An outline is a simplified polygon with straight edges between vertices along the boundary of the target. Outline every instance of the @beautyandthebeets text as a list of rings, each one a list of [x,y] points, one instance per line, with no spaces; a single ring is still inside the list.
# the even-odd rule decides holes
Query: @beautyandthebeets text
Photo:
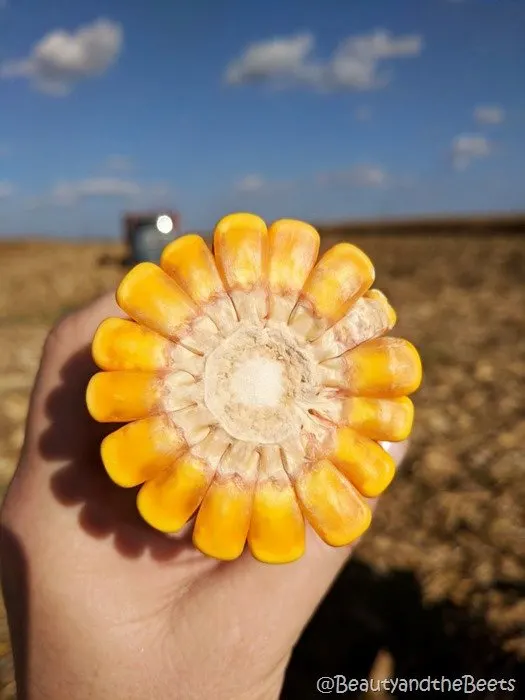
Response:
[[[467,674],[457,678],[448,678],[443,676],[439,678],[426,677],[422,678],[356,679],[338,673],[338,675],[321,677],[317,680],[316,689],[320,694],[329,695],[341,695],[353,692],[386,692],[395,693],[434,692],[468,694],[468,695],[486,691],[495,692],[510,693],[516,689],[516,680],[511,678],[507,679],[479,679]]]

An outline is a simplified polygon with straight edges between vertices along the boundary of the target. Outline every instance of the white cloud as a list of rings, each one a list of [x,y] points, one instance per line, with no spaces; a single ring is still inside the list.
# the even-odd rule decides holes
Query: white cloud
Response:
[[[451,148],[452,162],[455,168],[461,170],[469,166],[472,161],[481,159],[489,156],[492,151],[491,143],[486,137],[480,134],[459,134],[453,140]]]
[[[10,197],[14,194],[14,186],[10,183],[6,181],[0,181],[0,199],[6,199]]]
[[[269,180],[258,174],[249,174],[237,181],[234,188],[236,192],[244,195],[251,194],[273,194],[293,189],[297,187],[324,186],[341,186],[351,188],[377,188],[386,187],[394,184],[394,180],[384,168],[378,165],[368,164],[358,164],[350,168],[343,170],[322,172],[294,180]]]
[[[118,154],[114,154],[109,156],[106,162],[106,168],[113,171],[120,172],[128,172],[132,170],[134,166],[132,161],[129,157],[122,155]]]
[[[57,96],[67,95],[79,81],[104,74],[117,59],[123,44],[123,32],[121,24],[102,18],[71,33],[62,29],[55,30],[44,36],[32,49],[29,55],[23,59],[7,61],[0,66],[0,78],[27,78],[36,89]]]
[[[250,81],[263,80],[271,78],[287,78],[292,75],[297,78],[301,78],[306,65],[308,57],[314,47],[315,39],[311,33],[302,33],[290,37],[276,38],[252,44],[247,47],[241,57],[230,64],[226,71],[226,81],[231,84],[238,84]]]
[[[133,180],[114,177],[94,177],[76,181],[61,181],[55,184],[48,196],[34,199],[33,206],[50,204],[64,206],[73,205],[79,201],[97,197],[131,199],[151,202],[162,199],[168,196],[170,189],[167,185],[162,183],[145,184]]]
[[[341,43],[327,61],[318,60],[313,55],[316,40],[312,33],[306,32],[286,37],[279,37],[249,45],[240,56],[227,66],[224,78],[230,86],[253,82],[267,82],[283,86],[297,84],[319,89],[334,89],[367,90],[380,88],[387,84],[390,76],[381,69],[385,61],[419,56],[423,49],[423,40],[420,34],[403,35],[396,37],[386,30],[378,29],[370,33],[349,37]]]
[[[172,194],[171,187],[164,183],[144,183],[113,177],[95,177],[74,181],[59,181],[48,192],[38,195],[26,197],[24,202],[26,211],[34,211],[39,209],[58,206],[63,207],[73,206],[84,200],[94,198],[123,199],[134,202],[134,206],[145,207],[161,205],[166,207],[166,198]]]
[[[480,105],[475,107],[474,112],[474,118],[477,123],[484,125],[494,125],[502,123],[505,118],[505,111],[501,106],[495,105]]]
[[[58,203],[69,203],[79,199],[94,197],[128,197],[140,194],[141,189],[140,185],[135,182],[118,178],[104,177],[100,178],[90,178],[79,181],[63,181],[58,183],[53,187],[51,195],[53,200]]]
[[[253,173],[245,176],[236,182],[234,186],[235,192],[241,195],[270,195],[279,194],[293,189],[298,183],[296,180],[268,180],[259,174]]]
[[[237,192],[246,193],[258,192],[264,188],[266,184],[265,180],[259,175],[255,174],[251,174],[244,177],[236,183],[235,188]]]
[[[322,185],[347,185],[353,187],[363,187],[372,188],[385,186],[390,180],[389,175],[383,167],[377,165],[367,164],[361,164],[347,170],[321,173],[317,177],[318,183]]]

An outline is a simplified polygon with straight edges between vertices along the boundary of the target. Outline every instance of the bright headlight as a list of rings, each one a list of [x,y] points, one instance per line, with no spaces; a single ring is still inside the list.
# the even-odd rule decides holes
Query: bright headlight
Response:
[[[159,232],[165,235],[169,234],[173,229],[173,221],[171,217],[167,215],[160,215],[156,221],[156,227]]]

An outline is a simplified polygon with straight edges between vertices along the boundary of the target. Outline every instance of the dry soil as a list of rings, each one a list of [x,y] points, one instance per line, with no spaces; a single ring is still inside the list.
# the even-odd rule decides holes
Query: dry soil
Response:
[[[458,676],[468,672],[479,678],[520,678],[522,689],[502,697],[525,697],[525,452],[525,236],[483,235],[479,236],[363,235],[351,239],[371,256],[377,268],[377,286],[388,295],[400,318],[395,332],[413,341],[421,351],[425,372],[423,386],[416,396],[416,423],[409,455],[398,477],[381,502],[373,526],[303,636],[293,656],[282,697],[315,698],[315,678],[336,673],[365,678],[380,649],[389,661],[387,673],[405,677]],[[123,253],[116,243],[0,243],[0,489],[4,490],[12,474],[22,442],[28,398],[46,333],[56,318],[117,284],[123,269],[110,261]],[[0,621],[0,700],[14,697],[12,665],[3,609]],[[346,236],[326,236],[324,247]],[[500,697],[480,692],[476,697]]]

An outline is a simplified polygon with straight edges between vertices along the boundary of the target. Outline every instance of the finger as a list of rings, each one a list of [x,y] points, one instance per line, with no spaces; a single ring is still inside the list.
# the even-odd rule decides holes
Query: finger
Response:
[[[96,330],[102,321],[111,316],[126,317],[124,313],[117,304],[114,292],[110,292],[98,298],[87,305],[69,314],[60,320],[51,330],[45,342],[39,374],[49,374],[58,368],[72,355],[90,345]]]
[[[232,564],[219,568],[214,577],[203,583],[208,588],[217,586],[217,577],[226,584],[217,588],[225,588],[241,610],[249,612],[260,619],[254,620],[254,624],[262,624],[266,627],[271,626],[277,636],[281,635],[281,643],[286,644],[293,643],[324,596],[359,541],[354,542],[351,546],[336,548],[327,545],[308,527],[306,553],[301,559],[290,564],[277,566],[260,563],[248,554]],[[406,440],[402,443],[390,443],[383,445],[395,459],[397,467],[402,463],[406,454],[408,444]],[[377,499],[369,502],[373,509],[376,505]]]
[[[27,422],[25,448],[29,448],[37,442],[41,434],[47,430],[51,421],[47,407],[50,395],[64,382],[64,369],[70,364],[73,371],[68,372],[67,381],[67,402],[69,406],[68,421],[76,421],[80,415],[87,416],[83,394],[88,380],[96,369],[91,356],[91,342],[98,325],[109,316],[124,316],[123,312],[117,306],[114,293],[108,293],[77,311],[70,314],[58,322],[50,332],[45,342],[39,367],[33,388]],[[68,430],[65,424],[64,431]]]

